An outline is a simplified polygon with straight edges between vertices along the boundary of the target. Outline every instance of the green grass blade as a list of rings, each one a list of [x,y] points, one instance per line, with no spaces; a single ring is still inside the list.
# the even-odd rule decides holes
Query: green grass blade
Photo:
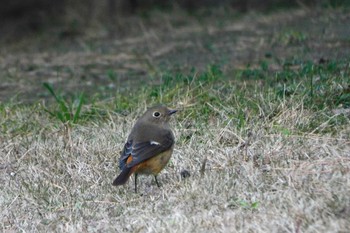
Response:
[[[43,85],[50,93],[55,99],[57,102],[60,102],[61,100],[55,93],[52,86],[48,83],[43,83]]]
[[[54,117],[57,115],[46,108],[44,108],[44,111],[48,113],[50,114],[48,115],[52,115],[50,116]]]
[[[80,94],[79,99],[79,103],[75,113],[73,117],[73,123],[76,123],[79,118],[81,110],[84,100],[84,94],[82,94],[84,93]]]

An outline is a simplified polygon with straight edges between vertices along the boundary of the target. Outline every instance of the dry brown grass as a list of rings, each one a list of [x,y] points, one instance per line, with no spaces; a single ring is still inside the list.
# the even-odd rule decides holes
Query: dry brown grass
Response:
[[[46,42],[54,47],[41,47],[40,39],[28,46],[26,42],[13,49],[3,46],[0,52],[1,68],[0,72],[1,86],[0,101],[0,232],[296,232],[348,232],[350,228],[350,124],[348,117],[337,118],[330,115],[348,111],[347,105],[349,61],[336,62],[347,58],[348,51],[349,17],[342,9],[319,12],[298,11],[278,13],[267,16],[250,14],[240,19],[230,16],[205,18],[201,21],[194,17],[179,15],[171,16],[164,14],[149,20],[146,29],[139,18],[129,37],[113,39],[99,38],[78,38],[61,44],[54,40]],[[158,189],[152,177],[139,177],[139,194],[134,194],[133,177],[125,186],[115,187],[110,184],[119,172],[117,166],[120,151],[135,120],[144,110],[146,104],[158,99],[184,108],[173,123],[177,141],[174,154],[169,164],[159,177],[162,187]],[[58,93],[75,92],[85,89],[90,98],[84,110],[100,108],[92,118],[67,130],[57,119],[51,118],[36,101],[48,93],[41,87],[43,81],[53,84]],[[149,92],[138,98],[128,95],[123,99],[120,90],[132,80],[136,82],[148,78],[148,85],[162,81],[163,69],[171,71],[178,68],[181,75],[194,66],[200,71],[194,73],[193,85],[179,86],[175,82],[159,88],[158,97],[151,96]],[[208,66],[219,63],[229,80],[220,79],[213,85],[203,86],[195,81]],[[272,73],[279,70],[291,75],[286,82],[305,83],[280,96],[275,85],[278,81]],[[233,67],[239,68],[241,73],[259,71],[266,75],[261,78],[258,73],[247,75],[239,81],[236,74],[231,74]],[[311,69],[317,69],[321,72],[299,71],[306,68],[293,60],[312,61]],[[201,118],[194,125],[195,117],[206,108],[210,109],[207,122]],[[133,111],[126,116],[117,111],[120,103]],[[261,59],[268,60],[271,73],[262,71]],[[16,94],[22,94],[18,101],[23,103],[27,97],[31,98],[28,105],[16,105]],[[101,103],[93,95],[97,93],[112,98]],[[180,174],[186,168],[192,175],[184,180]],[[311,99],[309,92],[310,80],[315,89]],[[236,125],[242,115],[245,125],[240,127]],[[293,64],[283,61],[292,56]],[[107,76],[110,69],[118,75]],[[336,64],[338,68],[327,68],[329,64]],[[320,75],[327,85],[320,84]],[[211,82],[210,77],[202,82]],[[325,65],[319,64],[320,57]],[[266,90],[272,94],[261,93]]]
[[[105,35],[106,25],[102,24],[92,27],[78,27],[79,30],[85,30],[85,36],[79,36],[63,39],[55,32],[48,31],[40,36],[36,34],[30,38],[15,38],[8,43],[0,40],[0,71],[1,83],[0,101],[8,101],[12,98],[22,102],[35,102],[38,98],[45,97],[46,92],[42,87],[42,82],[48,82],[62,89],[66,92],[75,92],[80,89],[90,93],[96,93],[96,86],[108,87],[102,92],[107,95],[116,91],[120,88],[137,83],[141,80],[149,80],[151,76],[158,78],[166,70],[187,71],[195,67],[198,71],[203,71],[211,64],[220,64],[225,71],[231,71],[236,68],[245,69],[247,65],[256,66],[270,54],[274,62],[270,65],[270,69],[282,70],[280,61],[291,57],[295,60],[309,60],[317,62],[320,60],[346,59],[350,51],[348,40],[350,19],[346,10],[317,10],[313,11],[297,10],[283,11],[268,15],[264,15],[257,13],[251,13],[238,17],[237,12],[221,9],[209,16],[195,17],[180,11],[169,14],[161,12],[154,12],[150,18],[134,17],[121,19],[120,29],[115,25],[116,36],[111,38]],[[112,71],[117,74],[116,83],[111,82],[107,71]],[[119,33],[119,29],[126,33]]]
[[[19,135],[2,135],[0,150],[0,181],[2,185],[0,192],[1,223],[0,228],[2,232],[142,232],[347,232],[350,226],[349,214],[350,210],[350,127],[338,128],[336,135],[321,135],[313,133],[297,134],[284,134],[276,130],[275,122],[293,132],[294,122],[308,120],[310,113],[299,108],[291,109],[280,103],[284,114],[275,117],[274,121],[263,119],[255,125],[250,126],[251,135],[248,143],[245,135],[232,124],[225,124],[219,119],[201,128],[184,129],[185,122],[175,121],[173,125],[178,139],[184,134],[191,136],[188,141],[178,140],[172,160],[159,177],[162,187],[158,188],[151,177],[142,177],[139,181],[139,194],[134,194],[132,178],[124,187],[114,187],[110,184],[118,173],[117,160],[124,141],[137,115],[144,110],[140,105],[140,111],[125,117],[111,113],[110,119],[100,123],[90,123],[72,128],[70,138],[51,120],[34,109],[23,108],[11,111],[2,116],[1,123],[17,118],[17,125],[27,125],[30,121],[33,128],[30,133]],[[188,179],[182,179],[179,172],[185,168],[192,174]],[[204,175],[199,174],[204,157],[207,159]]]

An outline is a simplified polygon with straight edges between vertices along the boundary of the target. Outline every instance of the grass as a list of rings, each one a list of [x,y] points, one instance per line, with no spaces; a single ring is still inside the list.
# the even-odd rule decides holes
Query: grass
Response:
[[[29,107],[1,104],[2,153],[1,160],[1,183],[5,184],[1,191],[1,227],[3,231],[93,231],[182,231],[187,232],[218,231],[271,232],[320,231],[332,231],[345,232],[350,223],[347,216],[350,206],[348,181],[350,165],[349,152],[349,119],[343,116],[332,115],[331,108],[345,106],[348,100],[339,104],[340,86],[349,81],[345,62],[336,62],[335,66],[321,67],[307,63],[294,70],[286,68],[272,75],[260,70],[252,75],[250,68],[236,72],[235,76],[224,74],[218,66],[211,66],[203,73],[194,72],[186,75],[168,73],[163,76],[162,83],[156,86],[140,88],[138,94],[129,99],[120,94],[114,99],[94,104],[106,112],[95,120],[91,119],[73,125],[68,138],[65,132],[55,126],[62,120],[50,111],[48,115],[38,104]],[[159,190],[150,177],[141,177],[139,190],[142,194],[134,194],[131,181],[125,186],[116,188],[111,186],[111,182],[118,172],[117,163],[119,152],[136,117],[144,111],[144,106],[162,102],[182,109],[173,124],[177,139],[174,155],[170,163],[160,176],[162,186]],[[192,175],[185,179],[179,174],[184,168]],[[286,89],[293,89],[290,94],[280,92],[281,83]],[[316,83],[308,81],[316,74],[322,76]],[[93,105],[86,104],[85,111],[90,111]],[[200,169],[206,157],[205,171]],[[310,94],[310,85],[314,85],[314,93]],[[62,106],[61,100],[52,105]],[[288,79],[280,80],[282,75]]]
[[[51,85],[47,83],[44,83],[43,85],[55,99],[58,109],[56,110],[52,110],[52,111],[46,108],[43,109],[50,114],[53,117],[59,120],[64,124],[72,124],[77,123],[80,117],[80,112],[83,105],[84,100],[84,96],[85,95],[81,94],[71,103],[66,102],[61,95],[57,95]]]
[[[349,109],[349,58],[320,60],[302,59],[302,55],[280,57],[273,52],[258,60],[249,62],[229,70],[224,62],[204,63],[204,69],[177,70],[162,68],[150,59],[153,73],[146,85],[131,85],[116,88],[112,95],[106,95],[106,88],[96,88],[94,93],[84,93],[84,100],[79,90],[69,94],[54,86],[40,87],[53,101],[24,104],[14,100],[0,103],[0,226],[2,232],[202,232],[347,232],[350,226],[349,216],[350,210],[349,184],[350,178],[350,120],[345,110]],[[159,103],[180,109],[172,122],[177,141],[172,159],[159,177],[162,188],[158,189],[152,177],[139,177],[139,194],[133,192],[133,178],[123,187],[113,187],[111,183],[118,173],[118,158],[133,123],[144,112],[146,107]],[[283,46],[292,46],[310,40],[310,35],[299,34],[297,30],[286,30],[288,37],[275,36]],[[101,74],[106,75],[107,79],[118,84],[121,75],[113,69],[106,68]],[[72,69],[70,78],[79,78],[77,70]],[[190,177],[184,177],[184,171],[189,173]],[[93,72],[86,69],[86,76]]]

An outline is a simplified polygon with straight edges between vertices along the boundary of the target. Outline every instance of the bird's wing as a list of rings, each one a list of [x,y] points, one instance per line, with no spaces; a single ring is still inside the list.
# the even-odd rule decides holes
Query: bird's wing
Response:
[[[119,167],[122,169],[126,166],[128,167],[132,167],[165,151],[171,148],[174,143],[173,133],[169,131],[162,138],[162,140],[156,141],[149,141],[134,143],[131,139],[125,144],[124,149],[121,155]],[[128,159],[131,155],[133,159]]]
[[[131,155],[133,146],[133,140],[128,140],[125,144],[119,160],[119,167],[122,171],[124,167],[126,165],[128,157]]]

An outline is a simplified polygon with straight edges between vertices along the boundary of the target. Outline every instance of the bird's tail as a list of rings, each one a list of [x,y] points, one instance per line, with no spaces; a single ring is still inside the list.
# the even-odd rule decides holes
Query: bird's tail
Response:
[[[130,166],[130,168],[126,166],[125,166],[122,171],[117,178],[113,181],[113,185],[116,186],[125,184],[128,180],[132,173],[132,169]]]

